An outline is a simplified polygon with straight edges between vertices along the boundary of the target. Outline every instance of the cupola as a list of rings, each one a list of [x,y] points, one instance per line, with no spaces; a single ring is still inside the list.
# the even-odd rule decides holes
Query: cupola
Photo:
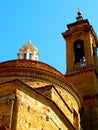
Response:
[[[27,44],[27,45],[22,46],[19,50],[19,53],[16,55],[18,55],[18,59],[23,59],[34,60],[38,61],[39,55],[38,51],[36,47],[31,44],[33,43],[29,40]]]

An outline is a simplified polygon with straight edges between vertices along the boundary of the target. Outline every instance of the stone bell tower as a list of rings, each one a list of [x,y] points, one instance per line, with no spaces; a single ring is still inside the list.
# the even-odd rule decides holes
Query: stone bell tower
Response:
[[[81,118],[81,125],[83,129],[84,130],[98,130],[98,74],[97,67],[98,69],[97,56],[98,58],[97,53],[97,37],[95,32],[93,28],[87,19],[84,20],[81,14],[80,10],[78,10],[76,20],[76,22],[72,23],[67,25],[68,29],[67,31],[62,33],[63,36],[66,42],[66,46],[67,68],[67,73],[65,76],[68,80],[70,82],[74,85],[74,87],[77,91],[82,96],[83,100],[83,110],[84,111],[80,112]]]
[[[79,9],[77,13],[78,16],[76,18],[76,22],[72,23],[67,25],[68,29],[66,32],[62,33],[63,36],[66,41],[67,60],[67,73],[73,72],[79,70],[86,68],[88,68],[92,66],[96,66],[96,62],[97,40],[96,35],[94,31],[92,26],[90,25],[88,20],[83,20],[83,18]]]

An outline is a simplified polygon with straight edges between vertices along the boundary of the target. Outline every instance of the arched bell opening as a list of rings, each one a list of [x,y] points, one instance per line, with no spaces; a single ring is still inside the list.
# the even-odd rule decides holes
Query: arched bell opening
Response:
[[[86,62],[86,59],[84,49],[84,41],[82,40],[78,40],[74,42],[74,53],[75,59],[75,63],[84,62]]]

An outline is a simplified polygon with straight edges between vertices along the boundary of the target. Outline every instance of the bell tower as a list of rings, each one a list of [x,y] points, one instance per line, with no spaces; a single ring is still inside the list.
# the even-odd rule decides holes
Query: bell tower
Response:
[[[84,130],[98,130],[98,61],[97,56],[98,58],[97,45],[97,37],[95,32],[87,19],[84,20],[80,11],[81,10],[78,10],[76,20],[76,22],[72,23],[67,25],[68,29],[67,31],[62,33],[63,36],[66,42],[66,54],[67,62],[66,60],[67,66],[67,73],[65,76],[68,80],[70,82],[75,86],[73,86],[81,96],[83,100],[83,109],[81,113],[80,111],[81,119],[81,125],[83,129]]]
[[[85,68],[90,68],[88,67],[96,66],[96,57],[97,53],[96,55],[97,47],[97,38],[92,26],[90,24],[88,20],[83,20],[83,18],[80,10],[78,10],[76,20],[76,22],[72,23],[67,25],[68,29],[67,31],[62,33],[63,36],[66,41],[66,46],[67,62],[66,60],[67,64],[67,74],[71,73],[72,72],[81,70]]]

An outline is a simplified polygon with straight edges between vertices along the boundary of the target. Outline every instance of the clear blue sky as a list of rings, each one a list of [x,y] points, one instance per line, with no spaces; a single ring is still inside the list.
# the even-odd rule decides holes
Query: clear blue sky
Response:
[[[66,71],[66,59],[65,54],[66,56],[65,42],[61,34],[63,32],[67,29],[66,25],[68,24],[76,21],[76,13],[79,7],[82,12],[82,15],[84,19],[89,19],[90,23],[92,24],[95,31],[98,35],[98,0],[0,0],[0,62],[8,60],[17,59],[17,55],[18,51],[21,46],[26,44],[28,40],[31,40],[33,45],[34,45],[38,48],[40,55],[39,61],[45,62],[46,63],[54,67],[63,73],[67,72]]]

